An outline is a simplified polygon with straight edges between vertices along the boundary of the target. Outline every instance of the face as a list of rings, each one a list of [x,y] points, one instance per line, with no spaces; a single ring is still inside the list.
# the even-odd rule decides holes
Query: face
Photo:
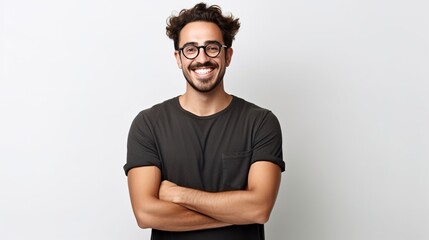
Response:
[[[200,48],[198,56],[194,59],[191,60],[186,58],[180,51],[175,51],[175,55],[179,69],[180,67],[189,85],[195,90],[199,92],[210,92],[222,85],[223,78],[226,68],[230,64],[232,53],[232,48],[221,48],[219,55],[216,57],[212,58],[206,55],[203,48]],[[193,44],[197,46],[203,46],[215,41],[224,44],[222,34],[220,28],[214,23],[198,21],[189,23],[181,30],[179,37],[179,48],[180,48],[187,44]]]

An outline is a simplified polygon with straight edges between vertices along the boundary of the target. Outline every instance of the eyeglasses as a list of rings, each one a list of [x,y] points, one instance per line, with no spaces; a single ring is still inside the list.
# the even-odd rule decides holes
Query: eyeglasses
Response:
[[[208,57],[214,58],[218,56],[219,55],[222,48],[222,47],[227,48],[227,46],[218,42],[213,42],[203,46],[195,46],[194,44],[190,43],[186,44],[181,48],[178,49],[187,59],[192,60],[196,58],[199,54],[200,52],[200,48],[203,48],[205,53]]]

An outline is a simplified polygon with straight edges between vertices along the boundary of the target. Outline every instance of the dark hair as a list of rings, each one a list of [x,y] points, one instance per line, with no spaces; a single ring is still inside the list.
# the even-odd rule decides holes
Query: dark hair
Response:
[[[184,9],[180,11],[179,15],[175,16],[170,16],[167,21],[166,33],[168,37],[174,41],[174,46],[176,50],[179,48],[178,44],[179,40],[179,36],[180,32],[186,24],[197,21],[203,21],[215,23],[221,30],[224,42],[228,47],[231,47],[236,34],[240,27],[240,23],[238,18],[234,19],[231,13],[229,16],[224,16],[220,7],[216,5],[208,6],[204,3],[197,3],[193,8],[189,9]]]

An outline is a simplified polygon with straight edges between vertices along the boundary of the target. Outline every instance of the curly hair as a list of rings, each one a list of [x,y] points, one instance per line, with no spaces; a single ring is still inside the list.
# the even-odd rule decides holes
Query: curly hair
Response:
[[[240,27],[240,23],[238,18],[234,19],[231,13],[229,16],[224,16],[220,7],[216,5],[208,6],[204,3],[197,3],[193,8],[189,9],[184,9],[180,11],[179,15],[175,16],[170,16],[167,20],[166,34],[169,38],[173,40],[175,49],[178,50],[179,46],[178,45],[180,32],[186,24],[197,21],[203,21],[215,23],[221,30],[224,42],[227,47],[231,47],[236,34]]]

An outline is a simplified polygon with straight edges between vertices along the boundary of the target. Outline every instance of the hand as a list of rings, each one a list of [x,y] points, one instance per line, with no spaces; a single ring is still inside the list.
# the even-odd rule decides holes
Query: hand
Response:
[[[167,180],[163,180],[165,181],[162,181],[159,190],[159,199],[164,201],[173,202],[177,198],[177,194],[176,194],[179,187],[179,186],[174,183]]]

